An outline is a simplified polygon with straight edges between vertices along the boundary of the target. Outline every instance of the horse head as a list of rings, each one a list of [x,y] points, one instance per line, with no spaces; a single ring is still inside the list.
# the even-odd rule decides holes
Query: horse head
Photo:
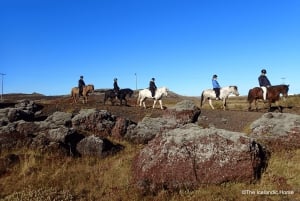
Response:
[[[93,84],[89,84],[88,86],[87,84],[87,92],[93,93],[94,91],[94,85]]]
[[[133,97],[132,96],[134,92],[133,90],[130,90],[128,94],[129,94],[129,97]]]
[[[170,90],[166,87],[161,87],[160,90],[161,94],[165,96],[168,96],[168,91]]]
[[[234,95],[239,96],[238,87],[236,86],[230,86],[231,91]]]
[[[289,85],[282,85],[282,89],[281,92],[284,98],[287,98],[288,97]]]

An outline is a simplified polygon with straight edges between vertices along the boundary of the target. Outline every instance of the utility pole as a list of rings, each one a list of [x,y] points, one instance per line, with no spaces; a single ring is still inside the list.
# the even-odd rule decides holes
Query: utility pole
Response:
[[[2,81],[1,89],[2,87],[1,99],[1,103],[3,100],[3,76],[7,74],[1,73],[0,74],[2,79],[1,83]]]
[[[135,81],[136,83],[135,82],[136,86],[136,91],[137,89],[137,73],[133,74],[135,75]]]

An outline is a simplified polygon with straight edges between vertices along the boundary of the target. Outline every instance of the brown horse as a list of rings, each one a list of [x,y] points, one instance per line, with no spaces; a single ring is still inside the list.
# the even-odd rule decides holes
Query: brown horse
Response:
[[[281,93],[284,98],[285,99],[288,95],[289,85],[275,85],[267,88],[267,99],[269,106],[269,111],[271,111],[271,104],[274,103],[275,103],[278,108],[280,112],[282,112],[282,108],[283,107],[279,106],[278,102],[280,99],[280,95]],[[248,101],[249,105],[248,110],[249,112],[251,109],[251,105],[254,100],[256,111],[258,111],[257,102],[258,99],[263,99],[263,90],[259,87],[255,87],[251,89],[250,89],[248,93]]]
[[[83,103],[87,103],[88,99],[89,92],[90,93],[94,92],[94,85],[90,84],[85,86],[84,85],[82,93],[83,97]],[[77,101],[80,97],[79,96],[79,89],[78,87],[74,87],[73,89],[72,87],[71,94],[71,98],[72,96],[73,103],[77,103]]]

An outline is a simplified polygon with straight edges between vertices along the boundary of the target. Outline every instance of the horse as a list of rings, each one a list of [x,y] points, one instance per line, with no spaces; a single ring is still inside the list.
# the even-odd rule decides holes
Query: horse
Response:
[[[226,87],[222,87],[220,90],[220,98],[223,102],[223,110],[226,110],[226,103],[227,99],[230,94],[235,94],[233,95],[239,96],[238,87],[236,86],[228,86]],[[206,99],[208,99],[210,107],[213,109],[214,109],[214,106],[212,104],[212,99],[216,99],[216,94],[214,90],[212,89],[207,89],[202,91],[201,98],[200,107],[201,109]]]
[[[106,91],[105,92],[104,97],[104,101],[103,103],[104,105],[107,100],[107,99],[111,99],[110,100],[112,104],[113,105],[114,105],[114,101],[113,100],[117,97],[120,101],[120,105],[124,104],[123,103],[123,99],[125,102],[126,107],[127,105],[127,100],[126,98],[127,96],[130,97],[133,95],[134,91],[128,88],[124,88],[126,89],[121,89],[117,94],[117,96],[115,92],[115,91],[111,89]]]
[[[157,101],[159,101],[160,107],[162,109],[164,109],[162,105],[162,99],[163,97],[168,95],[168,91],[169,91],[167,87],[160,87],[162,88],[157,88],[156,92],[155,90],[154,102],[152,107],[154,110]],[[137,102],[140,106],[140,107],[144,106],[142,107],[146,108],[145,101],[148,98],[152,98],[152,96],[151,91],[148,88],[140,90],[138,95]]]
[[[85,86],[84,85],[82,93],[83,97],[83,105],[85,102],[86,104],[88,100],[88,96],[89,94],[94,92],[94,85],[90,84]],[[77,103],[77,99],[81,98],[79,96],[79,88],[77,87],[73,87],[71,91],[71,95],[73,102],[73,103]]]
[[[285,101],[288,95],[289,85],[281,84],[283,85],[277,85],[271,86],[267,88],[267,94],[266,98],[269,105],[269,111],[271,111],[271,104],[274,103],[275,103],[279,111],[282,112],[282,108],[278,103],[278,102],[280,99],[280,95],[281,93]],[[248,97],[247,99],[249,104],[248,111],[251,111],[251,105],[254,100],[255,107],[257,112],[258,110],[257,101],[258,99],[262,99],[263,101],[263,91],[261,87],[255,87],[251,89],[250,89],[248,93]]]

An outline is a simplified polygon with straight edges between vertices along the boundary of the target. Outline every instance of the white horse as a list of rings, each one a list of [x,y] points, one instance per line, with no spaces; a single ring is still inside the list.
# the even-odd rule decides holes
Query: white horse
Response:
[[[159,101],[160,107],[162,109],[163,109],[162,102],[162,100],[161,100],[163,96],[167,96],[168,94],[168,88],[164,87],[160,87],[162,88],[157,88],[156,92],[155,93],[153,107],[151,108],[155,108],[156,102]],[[147,87],[146,89],[140,90],[138,95],[137,104],[139,104],[141,106],[143,105],[144,108],[146,108],[145,101],[147,98],[151,98],[152,100],[152,95],[150,90]]]
[[[239,96],[239,94],[237,86],[228,86],[226,87],[222,87],[220,90],[220,98],[223,102],[223,110],[226,110],[226,101],[228,97],[231,94],[235,94],[233,95]],[[213,110],[214,108],[214,106],[212,104],[212,99],[216,99],[216,94],[214,90],[212,89],[207,89],[203,91],[201,95],[201,101],[200,106],[201,108],[207,98],[209,100],[209,104]]]

